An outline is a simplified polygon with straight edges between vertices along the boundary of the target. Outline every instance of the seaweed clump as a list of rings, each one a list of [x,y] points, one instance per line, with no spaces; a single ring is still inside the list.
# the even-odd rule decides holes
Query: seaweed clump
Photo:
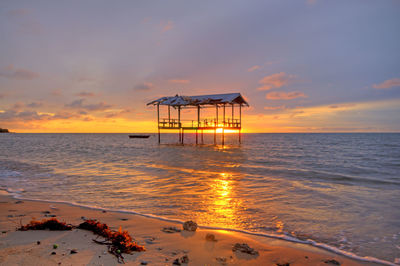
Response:
[[[20,225],[22,226],[16,230],[22,231],[33,230],[47,230],[45,229],[52,230],[72,230],[73,227],[71,225],[67,225],[65,222],[61,222],[56,219],[57,218],[53,218],[47,220],[45,219],[41,221],[37,221],[33,220],[29,223],[25,225]]]
[[[87,230],[91,231],[96,234],[105,238],[105,241],[92,240],[99,244],[103,244],[108,246],[108,251],[117,257],[118,261],[124,263],[124,259],[121,253],[125,253],[129,254],[133,251],[145,251],[145,247],[137,244],[132,238],[126,230],[122,231],[121,226],[118,231],[116,231],[110,229],[107,224],[103,224],[95,220],[86,220],[78,226],[78,228]]]

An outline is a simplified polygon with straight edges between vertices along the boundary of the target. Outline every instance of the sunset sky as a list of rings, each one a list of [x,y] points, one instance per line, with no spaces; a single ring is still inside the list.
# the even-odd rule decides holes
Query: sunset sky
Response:
[[[246,132],[400,132],[400,0],[325,1],[321,0],[225,1],[25,1],[0,1],[0,127],[17,132],[156,132],[155,108],[146,107],[146,103],[161,96],[210,94],[240,92],[248,101],[251,106],[243,111],[243,125]]]

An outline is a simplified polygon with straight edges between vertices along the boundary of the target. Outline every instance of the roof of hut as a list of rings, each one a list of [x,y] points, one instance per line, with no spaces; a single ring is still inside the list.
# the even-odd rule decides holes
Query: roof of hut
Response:
[[[161,104],[159,105],[182,106],[190,106],[205,105],[228,104],[241,104],[249,106],[245,99],[242,97],[240,93],[230,93],[228,94],[217,94],[209,95],[187,96],[179,96],[179,95],[167,97],[162,97],[156,100],[147,103],[147,105],[154,105]]]

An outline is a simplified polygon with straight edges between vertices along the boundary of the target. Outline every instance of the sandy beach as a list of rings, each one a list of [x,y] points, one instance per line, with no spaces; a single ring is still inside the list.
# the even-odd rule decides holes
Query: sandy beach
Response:
[[[69,224],[77,225],[85,219],[96,219],[117,231],[120,226],[124,230],[128,230],[137,243],[145,246],[146,251],[129,254],[123,254],[127,265],[171,265],[176,260],[186,255],[189,259],[189,265],[335,265],[335,261],[343,265],[375,265],[357,261],[311,246],[274,239],[249,235],[242,233],[218,230],[199,229],[195,232],[184,231],[173,233],[166,233],[161,230],[166,227],[174,227],[182,229],[182,224],[169,222],[133,214],[105,211],[74,206],[67,204],[13,199],[9,196],[0,196],[0,265],[118,265],[116,257],[107,252],[107,246],[98,244],[92,241],[97,237],[91,232],[79,229],[68,231],[15,231],[22,224],[26,224],[33,219],[40,220],[54,217]],[[257,256],[231,250],[236,243],[245,243],[259,252]],[[206,240],[206,234],[214,234],[216,242]],[[58,246],[55,250],[54,244]]]

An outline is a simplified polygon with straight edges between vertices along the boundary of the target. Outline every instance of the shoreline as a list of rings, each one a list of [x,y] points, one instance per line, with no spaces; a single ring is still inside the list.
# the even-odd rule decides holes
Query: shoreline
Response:
[[[136,239],[138,244],[146,246],[147,251],[130,255],[124,254],[127,264],[137,265],[143,262],[150,264],[170,264],[177,258],[188,255],[190,265],[252,265],[256,264],[267,265],[274,265],[287,263],[294,264],[329,265],[326,261],[336,261],[343,265],[380,265],[384,263],[391,266],[395,264],[382,261],[369,262],[358,260],[317,247],[306,244],[291,242],[285,240],[243,232],[236,230],[224,230],[217,228],[200,226],[196,232],[183,231],[179,233],[168,234],[161,231],[162,227],[174,227],[181,228],[181,221],[173,221],[130,212],[114,211],[106,211],[89,207],[77,206],[70,203],[49,201],[31,200],[15,198],[10,195],[0,195],[0,228],[1,232],[0,257],[0,264],[16,263],[20,265],[27,265],[26,256],[26,249],[31,250],[32,259],[38,260],[41,264],[54,265],[56,258],[63,264],[74,263],[114,265],[118,264],[116,258],[107,252],[106,246],[96,244],[91,240],[95,237],[91,232],[75,229],[71,231],[27,231],[23,232],[14,230],[20,223],[25,224],[29,222],[34,218],[37,220],[48,219],[51,214],[61,221],[76,225],[82,222],[82,217],[98,220],[109,225],[112,229],[117,230],[120,226],[124,230],[128,230],[132,237]],[[51,246],[37,245],[38,237],[42,243],[51,242],[56,235],[66,240],[59,244],[65,251],[62,256],[51,255]],[[245,243],[259,252],[259,257],[239,252],[233,252],[232,247],[237,243]],[[218,241],[214,242],[207,241],[205,238],[207,234],[213,234]],[[67,254],[70,249],[77,249],[79,254]]]

